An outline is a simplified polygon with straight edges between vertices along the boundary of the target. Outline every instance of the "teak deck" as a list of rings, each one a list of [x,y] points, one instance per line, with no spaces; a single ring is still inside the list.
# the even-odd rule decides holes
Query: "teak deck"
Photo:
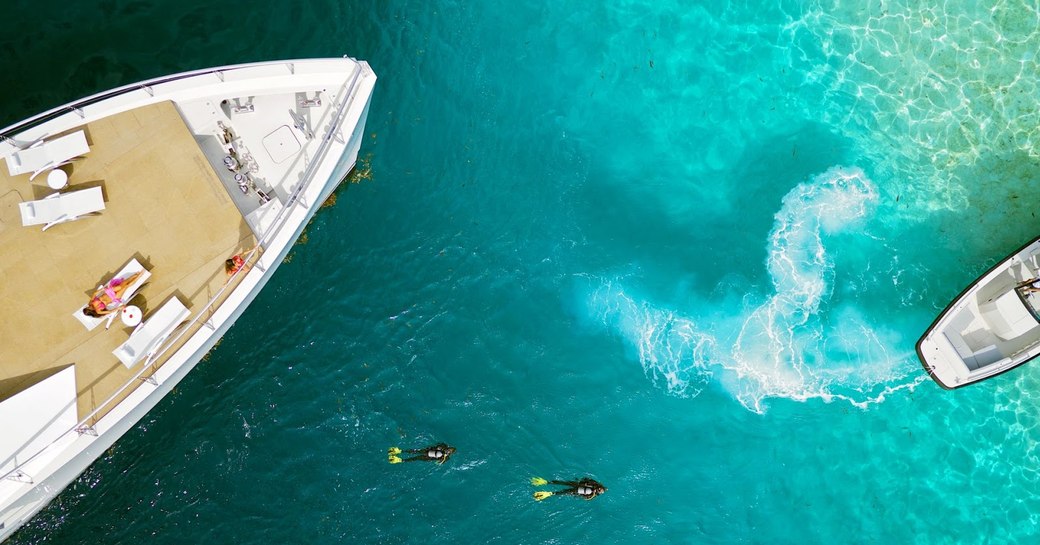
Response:
[[[89,332],[71,314],[86,302],[93,290],[135,257],[153,273],[151,279],[132,301],[143,310],[145,318],[171,296],[176,294],[195,316],[227,281],[222,262],[229,257],[254,245],[256,240],[173,104],[166,102],[117,114],[81,127],[86,133],[91,152],[63,168],[70,174],[68,191],[95,186],[103,188],[106,207],[100,214],[52,227],[43,233],[40,226],[22,227],[17,203],[42,198],[54,192],[46,186],[46,172],[30,182],[28,174],[10,177],[6,165],[0,166],[0,297],[5,307],[0,325],[0,400],[11,396],[56,369],[75,363],[79,419],[84,418],[135,374],[143,363],[127,370],[111,352],[131,334],[117,317],[108,331],[103,325]]]

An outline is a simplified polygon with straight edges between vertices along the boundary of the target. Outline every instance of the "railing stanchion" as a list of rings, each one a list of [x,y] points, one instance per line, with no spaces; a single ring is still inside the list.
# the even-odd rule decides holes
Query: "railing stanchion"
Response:
[[[204,325],[212,320],[202,320],[202,316],[213,307],[218,300],[222,298],[236,277],[246,272],[245,268],[240,268],[230,278],[179,333],[161,344],[147,359],[141,369],[122,386],[73,427],[30,456],[1,477],[7,478],[16,472],[20,472],[20,467],[32,461],[43,452],[70,433],[97,437],[98,433],[93,425],[87,425],[99,414],[140,380],[158,386],[157,382],[152,375],[144,376],[154,362],[162,358],[171,347],[176,345],[195,324]],[[261,235],[257,245],[245,258],[246,262],[254,261],[254,266],[265,272],[257,257],[261,248],[266,249],[277,231],[288,221],[292,203],[299,199],[312,182],[317,167],[328,152],[333,135],[327,134],[320,142],[313,158],[304,170],[300,184],[289,196],[287,205],[280,210],[265,232]],[[330,127],[330,133],[340,126],[340,118],[347,112],[355,97],[355,87],[363,70],[358,62],[350,80],[344,83],[342,99],[335,111],[333,123]],[[76,104],[91,104],[136,88],[131,85],[119,90],[90,97]],[[161,83],[214,72],[224,81],[223,71],[201,71],[182,76],[159,80],[153,80],[149,83]],[[44,121],[58,109],[35,117],[17,127],[23,128]],[[7,133],[16,132],[10,129],[0,134],[0,138],[7,138]],[[85,116],[80,108],[73,106],[73,110]]]

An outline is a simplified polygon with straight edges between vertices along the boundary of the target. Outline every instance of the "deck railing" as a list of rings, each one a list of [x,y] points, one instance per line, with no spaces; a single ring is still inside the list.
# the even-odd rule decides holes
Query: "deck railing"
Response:
[[[179,328],[179,333],[163,341],[146,360],[139,371],[110,396],[74,426],[5,473],[0,478],[18,480],[27,475],[20,469],[35,459],[53,445],[73,433],[81,435],[97,435],[94,425],[110,410],[106,409],[146,382],[158,388],[158,383],[153,376],[160,366],[155,364],[174,354],[168,354],[189,332],[193,334],[205,324],[203,317],[216,308],[230,288],[239,284],[238,280],[252,267],[242,267],[230,276],[227,281],[194,316],[187,326]],[[312,184],[317,170],[327,155],[345,114],[353,104],[357,94],[357,84],[365,69],[362,64],[357,63],[352,76],[340,89],[339,100],[330,123],[314,155],[305,168],[299,184],[289,195],[285,204],[259,239],[258,244],[243,258],[247,264],[255,265],[264,247],[284,227],[295,204],[303,202],[299,199]],[[30,119],[18,125],[0,132],[2,138],[13,131],[17,133],[82,106],[159,83],[269,63],[254,63],[186,73],[123,87],[117,90],[88,97],[78,102],[55,109]],[[294,69],[291,63],[287,62],[290,72]]]
[[[162,84],[212,74],[223,82],[225,73],[260,66],[270,66],[280,64],[286,68],[289,74],[295,74],[295,64],[302,61],[290,61],[278,63],[267,62],[245,63],[192,71],[152,79],[127,85],[114,89],[107,90],[49,110],[0,130],[0,141],[14,142],[14,136],[41,124],[71,112],[82,112],[83,108],[115,97],[139,90],[143,90],[153,95],[152,87]]]

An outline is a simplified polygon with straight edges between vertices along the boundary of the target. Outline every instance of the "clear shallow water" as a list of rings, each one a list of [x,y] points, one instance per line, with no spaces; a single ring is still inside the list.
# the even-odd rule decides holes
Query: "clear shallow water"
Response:
[[[7,123],[86,94],[160,74],[234,62],[348,53],[369,60],[380,77],[367,128],[373,179],[341,191],[336,205],[320,212],[289,260],[218,348],[177,390],[12,541],[19,543],[143,542],[460,543],[1000,543],[1027,542],[1037,534],[1039,369],[1032,365],[967,389],[946,393],[923,378],[912,344],[948,300],[987,266],[1036,234],[1038,15],[1034,6],[1008,1],[977,9],[944,3],[734,2],[699,6],[662,2],[557,3],[539,6],[413,2],[317,3],[292,10],[264,1],[235,14],[200,2],[112,2],[61,4],[15,4],[0,25],[8,83],[0,91],[0,115]],[[529,476],[564,477],[592,474],[611,489],[595,502],[530,500]],[[460,452],[444,467],[386,465],[385,448],[436,441],[454,443]]]

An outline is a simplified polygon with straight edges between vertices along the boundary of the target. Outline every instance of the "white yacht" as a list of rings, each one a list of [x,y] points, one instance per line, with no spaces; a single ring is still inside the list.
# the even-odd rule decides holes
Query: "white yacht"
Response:
[[[169,76],[114,89],[56,108],[0,131],[0,251],[0,297],[7,305],[0,329],[0,539],[9,537],[69,484],[174,387],[216,343],[268,281],[314,213],[356,166],[376,77],[367,63],[345,57],[236,65]]]
[[[1040,355],[1040,281],[1040,237],[1030,242],[997,264],[970,285],[940,314],[917,344],[917,353],[926,371],[942,387],[952,389],[985,379],[1009,370]]]

